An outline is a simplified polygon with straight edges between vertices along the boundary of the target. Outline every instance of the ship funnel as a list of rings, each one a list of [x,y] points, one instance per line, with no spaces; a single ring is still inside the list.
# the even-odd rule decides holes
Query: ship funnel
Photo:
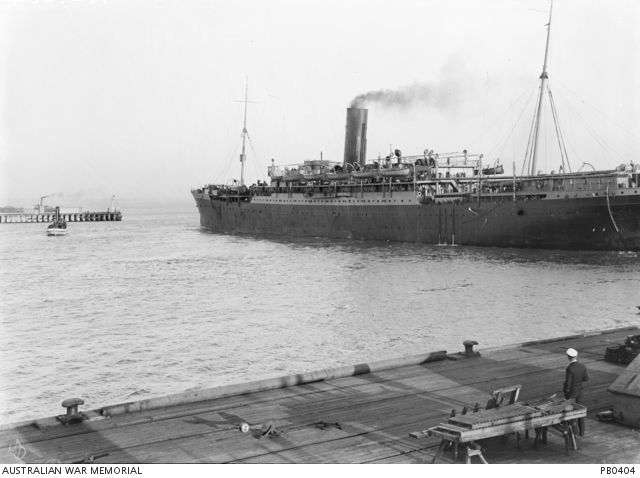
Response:
[[[347,108],[345,140],[344,161],[344,165],[358,163],[363,167],[366,160],[366,134],[368,109],[350,107],[352,108]]]

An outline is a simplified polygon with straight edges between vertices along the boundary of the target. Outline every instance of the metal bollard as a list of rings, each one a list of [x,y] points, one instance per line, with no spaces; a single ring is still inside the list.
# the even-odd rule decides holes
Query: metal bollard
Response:
[[[478,345],[478,342],[473,340],[464,340],[463,344],[465,348],[465,352],[464,352],[466,357],[471,357],[479,355],[479,353],[473,350],[474,345]]]
[[[82,422],[86,418],[83,413],[78,411],[78,406],[84,404],[84,400],[77,398],[70,398],[62,401],[62,406],[66,408],[66,415],[60,415],[56,418],[64,424],[70,424]]]
[[[67,409],[67,418],[78,414],[78,406],[84,404],[84,400],[77,398],[71,398],[63,401],[61,405]]]

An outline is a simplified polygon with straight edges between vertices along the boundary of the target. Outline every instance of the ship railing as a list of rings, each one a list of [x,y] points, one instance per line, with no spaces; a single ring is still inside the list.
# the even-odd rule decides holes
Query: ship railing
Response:
[[[461,171],[480,168],[482,155],[478,155],[455,152],[456,153],[431,154],[404,156],[387,160],[379,158],[367,161],[364,166],[354,165],[355,170],[349,171],[349,165],[345,166],[348,173],[375,172],[390,169],[398,169],[409,168],[414,175],[418,169],[422,172],[428,171],[428,168],[453,169],[457,168]],[[311,179],[323,179],[312,177],[316,175],[328,173],[336,166],[342,166],[341,163],[324,160],[308,160],[304,162],[286,165],[268,166],[268,175],[273,180],[298,181],[307,177]]]
[[[268,172],[276,174],[285,174],[290,171],[294,170],[303,171],[327,171],[338,165],[342,166],[342,163],[328,160],[306,160],[302,162],[283,164],[268,166]]]
[[[467,157],[462,158],[458,157],[457,158],[451,157],[442,157],[442,156],[436,159],[436,166],[439,168],[459,168],[478,169],[481,164],[481,160]]]

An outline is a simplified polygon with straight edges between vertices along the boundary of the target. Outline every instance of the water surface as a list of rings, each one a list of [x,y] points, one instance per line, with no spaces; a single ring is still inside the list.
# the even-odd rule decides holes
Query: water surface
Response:
[[[552,251],[353,242],[322,239],[286,240],[212,234],[201,230],[196,207],[125,210],[123,222],[70,223],[67,237],[46,237],[44,224],[0,224],[0,282],[3,298],[0,307],[0,424],[62,413],[61,401],[74,395],[85,399],[85,409],[183,391],[444,349],[451,352],[461,350],[463,339],[476,339],[483,348],[538,339],[637,324],[640,284],[640,260],[636,253]]]

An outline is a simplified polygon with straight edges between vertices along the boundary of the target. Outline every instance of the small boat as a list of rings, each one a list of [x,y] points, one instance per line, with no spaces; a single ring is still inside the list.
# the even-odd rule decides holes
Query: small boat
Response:
[[[283,180],[284,178],[285,173],[283,169],[279,167],[273,166],[269,166],[268,170],[268,174],[272,181]]]
[[[379,163],[375,163],[371,164],[366,164],[363,168],[354,170],[351,174],[354,179],[366,179],[377,178],[380,176],[379,167]]]
[[[287,182],[293,182],[300,181],[304,179],[302,173],[297,169],[295,168],[290,170],[285,168],[284,179]]]
[[[47,235],[50,236],[62,236],[66,235],[67,231],[65,222],[64,227],[60,227],[55,225],[53,223],[47,227]]]
[[[334,172],[330,173],[326,173],[326,179],[330,181],[340,181],[347,180],[351,177],[350,173],[346,172]]]
[[[316,172],[307,173],[303,172],[301,174],[304,179],[308,181],[315,181],[324,180],[328,177],[326,173]]]
[[[365,179],[378,178],[379,174],[377,170],[370,170],[368,171],[355,171],[352,173],[352,177],[356,179]]]
[[[299,170],[306,181],[322,181],[327,180],[328,174],[334,171],[335,167],[340,165],[323,159],[319,160],[308,160],[299,166]]]
[[[330,169],[330,170],[326,175],[326,179],[329,181],[341,181],[350,179],[351,175],[349,171],[341,165],[336,165]]]
[[[379,171],[381,176],[386,177],[405,177],[411,175],[411,170],[409,165],[403,164],[394,165],[389,167],[381,167]]]
[[[59,207],[55,207],[55,214],[53,222],[48,226],[47,231],[47,236],[62,236],[67,234],[67,228],[66,221],[60,216],[59,211]]]
[[[499,175],[504,173],[504,169],[502,165],[498,162],[496,160],[496,162],[493,167],[489,167],[485,168],[482,170],[482,174],[487,176],[490,175]]]

